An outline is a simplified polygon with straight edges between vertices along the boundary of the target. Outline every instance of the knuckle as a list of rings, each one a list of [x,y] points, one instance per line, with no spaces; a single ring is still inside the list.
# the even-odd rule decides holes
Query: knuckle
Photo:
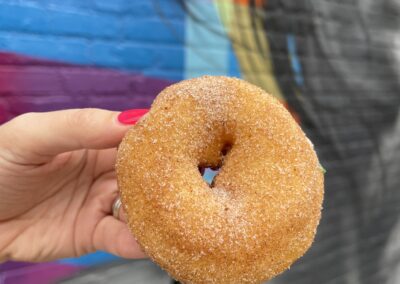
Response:
[[[12,122],[15,125],[19,127],[25,127],[33,123],[36,119],[39,113],[29,112],[18,116],[13,119]]]
[[[78,109],[74,111],[73,111],[71,115],[69,115],[69,120],[68,120],[70,128],[71,127],[89,127],[87,126],[93,125],[96,120],[96,116],[97,112],[95,109]]]
[[[26,132],[25,131],[26,129],[30,129],[38,123],[38,113],[29,112],[19,115],[0,127],[0,137],[5,138],[0,140],[0,147],[5,151],[2,151],[2,158],[7,157],[8,160],[24,160],[23,154],[20,153],[26,153],[26,149],[24,149],[25,141],[26,140],[24,136]],[[30,136],[30,140],[32,139]]]
[[[14,118],[7,123],[1,127],[1,132],[5,134],[1,134],[1,137],[8,136],[10,140],[15,140],[20,134],[20,132],[37,124],[37,119],[38,113],[28,112],[30,113],[25,113],[18,116]]]

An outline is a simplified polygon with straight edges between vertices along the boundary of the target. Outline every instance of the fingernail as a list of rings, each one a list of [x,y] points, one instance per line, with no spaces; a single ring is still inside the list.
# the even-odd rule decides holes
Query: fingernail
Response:
[[[134,125],[142,116],[148,112],[148,109],[131,109],[133,110],[129,110],[121,112],[118,116],[118,121],[123,124],[130,125]]]

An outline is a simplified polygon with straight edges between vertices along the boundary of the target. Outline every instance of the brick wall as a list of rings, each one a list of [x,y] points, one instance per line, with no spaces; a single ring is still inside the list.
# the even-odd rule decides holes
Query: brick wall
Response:
[[[156,73],[158,77],[173,78],[175,74],[182,69],[182,58],[183,46],[179,43],[183,42],[183,14],[182,9],[165,1],[157,1],[157,6],[151,1],[74,1],[0,1],[0,49],[7,50],[52,59],[66,61],[72,63],[93,65],[139,71],[147,74]],[[160,18],[159,13],[168,18],[168,25]]]
[[[140,107],[149,107],[153,98],[164,87],[172,82],[183,78],[183,35],[184,23],[183,12],[176,4],[161,1],[156,5],[150,1],[76,1],[0,1],[0,122],[27,111],[41,111],[77,107],[99,107],[113,109]],[[167,18],[168,26],[160,16]]]

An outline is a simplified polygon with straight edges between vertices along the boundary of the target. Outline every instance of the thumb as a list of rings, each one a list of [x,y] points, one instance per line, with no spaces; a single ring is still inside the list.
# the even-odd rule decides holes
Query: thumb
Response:
[[[126,132],[129,128],[129,124],[133,124],[148,111],[144,109],[133,110],[122,113],[98,109],[72,109],[43,113],[28,113],[20,116],[0,127],[0,136],[5,148],[10,150],[12,153],[30,163],[34,163],[38,161],[42,161],[44,157],[52,157],[61,153],[81,149],[101,149],[114,147],[118,145]]]

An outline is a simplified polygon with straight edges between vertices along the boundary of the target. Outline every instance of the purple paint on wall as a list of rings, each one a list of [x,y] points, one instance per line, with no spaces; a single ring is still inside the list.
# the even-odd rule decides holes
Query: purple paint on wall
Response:
[[[41,60],[18,55],[1,53],[0,58],[0,123],[22,113],[33,111],[38,112],[55,110],[59,109],[93,107],[114,110],[120,110],[134,108],[148,108],[158,93],[173,82],[168,80],[152,78],[137,74],[93,67],[87,67]]]
[[[63,265],[56,263],[29,264],[24,263],[11,263],[8,268],[1,268],[8,271],[0,272],[0,283],[5,284],[16,284],[39,283],[44,284],[49,283],[53,283],[57,280],[59,280],[72,274],[79,271],[81,268],[77,266],[67,265]]]

